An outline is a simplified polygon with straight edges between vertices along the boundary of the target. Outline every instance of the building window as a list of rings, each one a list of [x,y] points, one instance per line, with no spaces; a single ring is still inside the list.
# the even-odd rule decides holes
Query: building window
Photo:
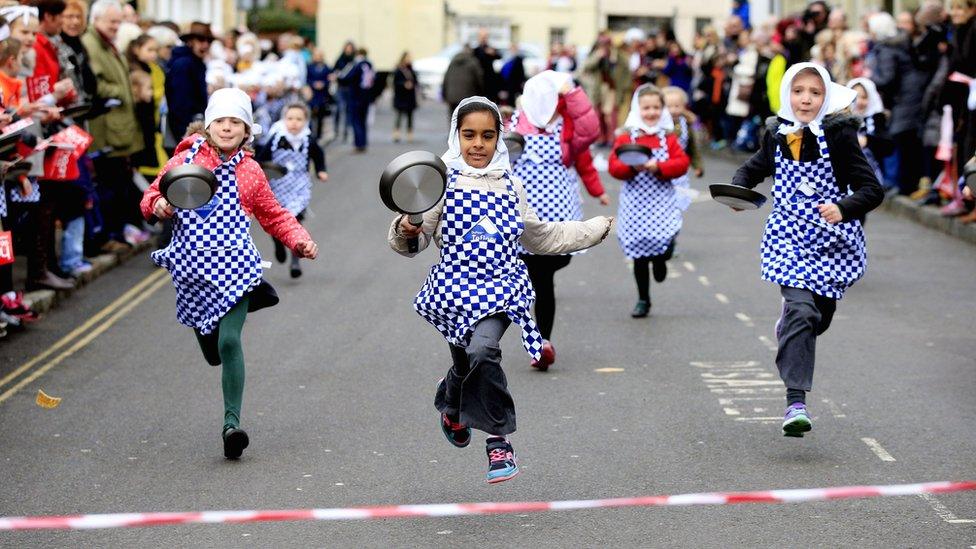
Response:
[[[565,44],[566,42],[567,29],[563,27],[551,27],[549,34],[549,44]]]

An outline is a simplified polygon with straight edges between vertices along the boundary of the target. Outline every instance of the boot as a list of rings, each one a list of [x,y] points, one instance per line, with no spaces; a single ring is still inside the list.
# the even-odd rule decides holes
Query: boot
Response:
[[[911,193],[910,198],[916,201],[921,200],[925,198],[932,187],[932,182],[931,178],[927,177],[922,177],[919,182],[919,188],[915,192]]]

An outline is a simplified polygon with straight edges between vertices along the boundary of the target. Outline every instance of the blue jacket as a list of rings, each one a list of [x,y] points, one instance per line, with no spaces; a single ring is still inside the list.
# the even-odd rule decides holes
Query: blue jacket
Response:
[[[375,76],[371,63],[365,59],[351,62],[346,68],[339,78],[340,83],[349,87],[351,99],[354,103],[371,103],[373,99],[373,87]]]
[[[203,60],[193,54],[189,47],[180,46],[173,49],[167,69],[165,85],[165,92],[168,108],[168,122],[173,135],[178,142],[182,138],[187,127],[196,115],[202,115],[206,109],[208,98],[206,79],[206,67]]]
[[[309,104],[310,107],[315,108],[322,107],[331,102],[331,98],[329,92],[329,76],[333,70],[324,62],[320,64],[313,63],[308,65],[307,78],[307,83],[312,89],[312,98]],[[315,84],[318,83],[324,84],[322,89],[316,89]]]

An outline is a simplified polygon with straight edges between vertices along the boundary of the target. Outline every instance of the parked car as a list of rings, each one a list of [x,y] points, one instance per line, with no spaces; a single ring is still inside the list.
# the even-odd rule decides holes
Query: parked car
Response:
[[[452,58],[461,51],[461,44],[454,44],[445,48],[433,56],[414,60],[413,67],[417,77],[421,93],[426,98],[442,99],[440,95],[445,72]],[[524,64],[527,76],[532,76],[545,68],[546,62],[543,49],[535,44],[519,43],[519,50],[524,59]],[[508,46],[496,48],[504,54],[502,59],[495,61],[494,66],[496,72],[500,72],[501,68],[510,56]]]

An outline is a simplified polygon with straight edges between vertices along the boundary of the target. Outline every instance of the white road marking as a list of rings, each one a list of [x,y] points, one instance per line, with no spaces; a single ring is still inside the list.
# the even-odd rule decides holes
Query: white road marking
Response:
[[[774,352],[778,350],[778,345],[774,342],[768,337],[764,335],[761,335],[757,337],[761,343],[769,350]]]
[[[625,371],[625,368],[613,367],[605,367],[603,368],[598,368],[594,370],[594,372],[601,373],[617,373]]]
[[[710,282],[707,276],[700,276],[699,275],[698,280],[702,285],[707,287],[710,286]]]
[[[782,400],[782,397],[735,397],[733,398],[720,398],[719,403],[723,405],[731,405],[735,401],[745,401],[768,400],[773,401]]]
[[[725,407],[724,410],[725,414],[731,416],[737,416],[741,415],[740,411],[734,408]]]
[[[670,271],[668,275],[669,280],[670,279],[674,279],[682,277],[682,273],[678,271]]]
[[[693,361],[688,364],[700,368],[717,368],[721,369],[748,368],[755,368],[761,364],[757,361],[748,360],[750,361]]]
[[[683,266],[690,272],[695,272],[696,268],[694,264],[690,262],[686,261],[684,263],[683,261]]]
[[[721,293],[715,293],[715,298],[720,302],[724,304],[728,304],[729,302],[729,298],[723,294]]]
[[[892,462],[897,460],[879,444],[876,439],[866,437],[860,439],[883,461]]]
[[[740,312],[735,313],[736,318],[746,324],[747,327],[754,327],[755,325],[750,317],[744,313]]]
[[[734,419],[737,421],[744,421],[767,422],[779,422],[783,420],[783,418],[779,416],[755,416],[751,417],[741,417]]]
[[[846,418],[846,416],[838,405],[829,399],[822,399],[822,402],[826,404],[831,412],[834,418]]]
[[[944,522],[951,524],[963,524],[976,523],[976,520],[970,519],[960,519],[939,500],[933,494],[918,494],[918,497],[926,501],[929,505]]]

